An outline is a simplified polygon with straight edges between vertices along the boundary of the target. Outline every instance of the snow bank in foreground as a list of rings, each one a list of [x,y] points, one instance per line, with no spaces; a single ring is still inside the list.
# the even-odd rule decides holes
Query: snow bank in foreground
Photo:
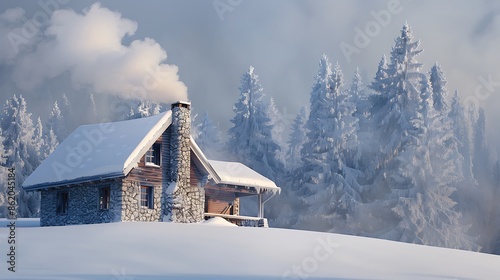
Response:
[[[215,226],[221,226],[232,227],[236,227],[238,226],[230,222],[223,218],[219,217],[214,217],[202,222],[202,224],[210,225]]]
[[[278,229],[206,226],[202,224],[146,223],[130,222],[109,224],[50,227],[16,228],[16,272],[12,273],[7,270],[6,256],[8,228],[0,228],[0,279],[104,279],[108,280],[177,279],[464,279],[500,279],[500,256],[408,244],[375,239],[324,233]]]

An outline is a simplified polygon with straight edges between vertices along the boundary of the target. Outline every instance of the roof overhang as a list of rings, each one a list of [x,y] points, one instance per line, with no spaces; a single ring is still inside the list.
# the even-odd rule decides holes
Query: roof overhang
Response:
[[[62,181],[54,183],[46,183],[29,186],[29,188],[23,188],[27,191],[35,191],[40,190],[65,186],[71,185],[82,184],[92,182],[109,180],[122,178],[126,176],[122,173],[110,173],[112,174],[107,174],[89,177],[79,178],[74,180],[70,180]]]

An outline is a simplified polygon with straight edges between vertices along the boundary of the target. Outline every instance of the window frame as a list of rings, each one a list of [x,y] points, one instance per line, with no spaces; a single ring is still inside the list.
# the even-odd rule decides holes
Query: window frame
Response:
[[[110,209],[111,195],[111,190],[110,186],[106,186],[102,187],[99,187],[98,190],[98,209],[101,211],[106,211]],[[107,201],[103,201],[102,199],[107,197]]]
[[[56,214],[59,215],[66,215],[68,214],[69,202],[69,191],[59,191],[57,192],[56,205]]]
[[[154,143],[147,151],[144,157],[144,161],[146,166],[149,166],[160,167],[162,158],[161,155],[161,143]]]
[[[153,186],[149,186],[141,185],[140,187],[140,191],[139,204],[141,208],[154,209],[154,188]]]

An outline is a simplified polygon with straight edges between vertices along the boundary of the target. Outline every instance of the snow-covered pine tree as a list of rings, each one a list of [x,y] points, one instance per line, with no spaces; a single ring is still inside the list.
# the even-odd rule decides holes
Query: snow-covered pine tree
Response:
[[[71,108],[71,103],[70,103],[68,98],[66,94],[67,93],[63,93],[61,99],[60,98],[61,111],[63,115],[67,115],[70,112]]]
[[[134,99],[127,99],[119,96],[115,96],[111,98],[111,103],[110,116],[112,120],[117,121],[146,117],[158,114],[162,111],[162,107],[160,103],[155,101]]]
[[[288,170],[292,172],[301,165],[302,161],[301,160],[301,155],[300,153],[302,148],[305,141],[305,125],[307,116],[307,112],[305,107],[301,107],[300,111],[295,118],[293,123],[291,129],[290,137],[288,143],[288,148],[287,159],[286,161]]]
[[[457,183],[456,187],[457,191],[453,195],[454,199],[457,203],[456,209],[462,213],[466,213],[465,218],[465,223],[472,225],[470,232],[474,236],[481,234],[484,227],[484,210],[483,205],[484,201],[481,195],[479,185],[473,173],[473,146],[471,138],[471,129],[465,107],[463,105],[459,96],[458,91],[455,91],[448,114],[449,118],[452,122],[454,135],[458,142],[458,150],[463,160],[461,173],[464,181]]]
[[[455,91],[452,100],[450,110],[448,114],[449,118],[453,121],[453,128],[455,136],[458,141],[458,148],[459,152],[462,156],[464,158],[462,168],[462,174],[464,178],[464,182],[463,187],[474,187],[478,185],[473,175],[472,168],[472,146],[470,138],[470,131],[467,120],[465,109],[463,105],[459,96],[458,91]]]
[[[326,165],[327,157],[327,138],[332,138],[331,131],[328,131],[325,127],[330,110],[333,104],[332,97],[333,80],[332,79],[332,68],[327,56],[323,55],[319,63],[319,69],[317,73],[310,97],[310,107],[309,116],[306,123],[306,140],[301,151],[305,174],[307,179],[306,189],[306,193],[310,193],[308,185],[314,189],[319,185],[323,185],[327,183],[323,175],[329,165]]]
[[[457,203],[454,199],[454,195],[457,191],[456,186],[463,181],[462,169],[463,159],[458,150],[458,141],[454,134],[452,120],[446,115],[447,102],[436,103],[436,95],[443,91],[435,91],[425,75],[422,82],[422,92],[423,102],[421,111],[426,129],[424,144],[428,151],[430,163],[432,169],[424,185],[422,205],[415,211],[422,211],[425,218],[425,222],[419,237],[423,244],[443,247],[464,249],[477,251],[480,247],[475,244],[476,239],[468,235],[469,225],[464,224],[460,211],[455,207]],[[441,110],[436,110],[433,105],[438,103]]]
[[[197,142],[200,134],[200,130],[202,123],[200,122],[198,122],[198,115],[197,113],[193,113],[193,109],[191,109],[191,137]]]
[[[148,100],[131,100],[131,104],[137,104],[136,106],[132,105],[131,105],[131,109],[130,114],[126,117],[129,119],[133,119],[147,117],[155,115],[161,112],[161,105],[157,102],[152,101]]]
[[[477,117],[474,119],[471,112],[472,136],[472,150],[473,174],[478,183],[478,186],[474,193],[467,198],[471,199],[468,214],[473,217],[471,232],[480,235],[480,241],[483,246],[484,252],[492,253],[495,249],[496,236],[493,234],[500,229],[500,221],[499,217],[500,209],[498,202],[500,195],[499,182],[495,180],[495,162],[492,156],[492,152],[488,146],[486,139],[486,114],[483,108],[479,107],[477,111]]]
[[[1,155],[0,160],[0,165],[1,165],[5,164],[8,154],[7,154],[4,146],[5,136],[4,138],[2,127],[0,123],[0,151]]]
[[[302,178],[296,178],[297,190],[298,197],[302,197],[304,209],[300,209],[301,213],[294,227],[301,228],[316,229],[326,231],[331,230],[333,224],[336,219],[333,195],[333,188],[330,184],[330,178],[325,178],[328,172],[332,163],[328,162],[327,151],[328,138],[333,138],[332,132],[325,127],[329,116],[329,112],[333,103],[332,98],[333,81],[332,78],[332,68],[327,56],[324,54],[319,62],[319,68],[310,96],[310,109],[308,118],[305,126],[306,130],[306,139],[301,151],[302,161]],[[315,205],[323,209],[311,209]],[[330,221],[325,224],[325,219]],[[326,192],[326,196],[321,195]],[[325,214],[330,212],[330,216]]]
[[[57,137],[55,133],[52,129],[50,129],[44,133],[44,139],[43,141],[44,145],[41,150],[41,158],[45,159],[46,158],[54,151],[59,144]]]
[[[447,81],[444,76],[444,72],[442,70],[440,65],[436,62],[432,67],[430,71],[429,70],[430,82],[432,87],[432,91],[433,105],[435,110],[441,113],[447,114],[449,110],[448,99],[448,92],[446,88]]]
[[[269,109],[269,113],[270,123],[273,127],[272,132],[274,138],[280,147],[281,148],[278,154],[278,157],[281,162],[284,162],[286,157],[286,149],[287,151],[286,142],[284,139],[284,133],[286,124],[282,114],[278,109],[275,102],[274,98],[270,96],[269,105],[268,103]]]
[[[412,117],[405,119],[405,127],[398,127],[403,133],[397,135],[400,146],[385,166],[383,179],[377,184],[383,184],[389,187],[389,192],[386,198],[382,203],[389,206],[395,216],[388,216],[388,222],[392,224],[382,237],[388,239],[412,243],[424,244],[423,237],[426,224],[425,212],[423,214],[425,189],[426,183],[431,176],[432,168],[430,165],[430,156],[425,146],[426,137],[425,132],[425,122],[422,112],[419,107],[420,103],[418,99],[409,99],[413,102],[419,102],[416,104],[412,104],[412,108],[419,109],[414,115],[409,115],[409,112],[402,112],[403,118],[405,113]],[[418,81],[413,80],[413,88],[421,88],[414,84]],[[424,95],[430,96],[430,92],[424,92]],[[428,103],[422,102],[426,108]],[[407,95],[407,93],[395,93],[398,94],[403,94]],[[397,126],[397,122],[392,124]],[[404,110],[409,110],[403,107]]]
[[[16,169],[16,188],[18,204],[18,213],[19,217],[35,217],[39,215],[39,205],[40,201],[39,194],[35,192],[28,193],[23,190],[21,186],[25,178],[30,175],[40,162],[39,155],[40,151],[35,150],[38,145],[34,143],[35,135],[34,136],[35,129],[31,117],[31,113],[28,113],[26,103],[23,97],[14,95],[7,100],[0,114],[0,124],[4,137],[4,145],[6,152],[6,159],[5,166]]]
[[[386,92],[386,88],[389,86],[388,81],[388,64],[387,59],[385,55],[383,55],[378,65],[377,71],[375,75],[374,79],[370,85],[369,84],[369,88],[379,94],[385,94]]]
[[[147,101],[141,100],[141,102],[137,110],[140,115],[141,119],[142,117],[146,117],[153,116],[159,114],[161,109],[161,105],[157,102],[155,102],[148,100]]]
[[[196,141],[198,145],[204,152],[207,157],[211,159],[216,159],[220,158],[223,153],[223,144],[220,129],[210,118],[206,110],[200,123],[197,127],[198,135]]]
[[[367,110],[361,110],[363,106],[362,104],[356,104],[360,107],[360,111],[367,111],[366,113],[368,118],[364,118],[360,117],[360,130],[359,134],[360,138],[362,151],[361,156],[362,156],[360,169],[361,168],[365,175],[365,183],[368,184],[373,183],[379,167],[378,158],[380,150],[380,140],[381,134],[378,128],[378,125],[383,122],[384,115],[383,110],[385,110],[389,101],[389,96],[387,88],[391,85],[391,81],[388,75],[388,64],[386,56],[383,55],[378,65],[377,71],[373,80],[367,88],[371,89],[367,97]]]
[[[3,144],[4,140],[2,129],[0,125],[0,151],[1,155],[0,160],[0,218],[6,218],[8,214],[7,195],[6,197],[7,191],[7,170],[8,169],[5,165],[7,155]]]
[[[333,183],[336,188],[337,205],[343,210],[339,212],[342,221],[339,226],[333,226],[338,231],[353,233],[351,228],[354,226],[351,223],[356,215],[358,205],[361,201],[361,196],[364,189],[358,183],[358,177],[364,175],[358,170],[361,150],[359,148],[360,144],[358,136],[359,128],[359,120],[356,116],[356,105],[363,97],[361,78],[358,71],[354,85],[351,89],[351,93],[357,92],[357,96],[353,95],[349,95],[349,92],[342,89],[343,83],[343,74],[338,63],[337,63],[332,73],[334,84],[333,98],[334,126],[335,135],[333,139],[334,147],[332,158],[334,162],[337,158],[337,169],[333,171],[342,176],[336,176],[337,183],[334,179]]]
[[[61,98],[60,98],[58,103],[60,111],[60,113],[63,119],[64,126],[62,131],[54,131],[58,137],[62,142],[71,132],[73,128],[74,129],[76,124],[79,122],[78,116],[73,113],[73,109],[69,100],[66,94],[64,92]],[[59,135],[56,133],[62,133]]]
[[[235,104],[233,108],[235,115],[231,121],[233,125],[228,132],[229,139],[228,144],[229,151],[237,160],[242,162],[267,177],[276,180],[284,170],[283,164],[279,159],[280,147],[273,135],[273,127],[271,123],[269,107],[265,101],[262,87],[258,81],[258,75],[254,73],[254,69],[251,65],[248,70],[241,78],[240,95],[239,99]]]
[[[97,110],[96,105],[95,98],[93,93],[89,93],[89,100],[90,108],[89,108],[91,113],[95,115],[97,114]]]
[[[323,55],[319,64],[319,70],[310,96],[311,108],[310,114],[306,125],[306,139],[301,152],[303,160],[303,174],[302,187],[298,192],[302,197],[307,209],[306,215],[299,217],[296,227],[303,228],[332,231],[349,232],[349,218],[355,215],[356,204],[360,202],[360,187],[357,183],[356,179],[359,173],[353,166],[353,159],[358,145],[357,130],[358,121],[353,115],[355,111],[355,106],[350,100],[347,92],[343,90],[343,75],[338,63],[332,71],[327,55]]]
[[[480,184],[491,184],[492,179],[491,175],[495,171],[491,168],[490,157],[490,152],[487,146],[486,139],[486,116],[485,112],[483,108],[479,108],[477,120],[473,124],[473,171],[474,177],[478,180]]]
[[[349,90],[348,91],[349,97],[349,101],[356,105],[356,109],[354,115],[359,121],[359,125],[363,124],[363,126],[367,126],[369,121],[370,115],[369,108],[370,104],[368,102],[368,96],[365,91],[360,72],[359,68],[356,68],[356,70],[354,73]]]
[[[464,178],[463,171],[464,159],[459,150],[460,142],[455,133],[454,124],[454,120],[449,117],[450,108],[447,102],[447,91],[445,87],[446,81],[443,73],[437,63],[430,69],[429,78],[423,76],[422,87],[422,114],[425,122],[427,142],[427,146],[430,152],[432,168],[435,177],[440,181],[455,188],[457,184],[463,182]]]
[[[330,112],[334,114],[334,126],[333,126],[335,134],[333,139],[328,139],[329,142],[333,140],[334,148],[334,152],[332,160],[336,161],[336,169],[341,172],[346,172],[345,168],[356,168],[359,154],[358,151],[359,142],[357,133],[359,129],[359,120],[355,116],[356,109],[355,100],[350,96],[348,91],[343,90],[344,81],[343,74],[339,64],[337,63],[332,73],[333,87],[332,95],[333,103]]]
[[[91,91],[88,96],[88,113],[87,120],[89,123],[93,123],[97,122],[97,111],[95,99],[94,95]]]
[[[384,90],[387,97],[387,103],[376,112],[373,118],[375,122],[374,125],[378,131],[378,138],[380,142],[381,148],[378,158],[377,167],[382,171],[400,151],[404,150],[404,146],[413,143],[411,133],[415,129],[412,124],[412,120],[416,118],[419,105],[421,103],[420,94],[420,80],[422,75],[419,71],[422,65],[416,61],[416,57],[422,52],[418,49],[420,41],[413,41],[413,36],[409,26],[405,24],[391,52],[391,62],[388,66],[387,86]]]
[[[372,122],[379,123],[383,120],[373,119],[373,117],[382,117],[383,114],[376,114],[386,106],[389,100],[389,93],[387,89],[391,84],[391,80],[388,75],[388,64],[387,59],[385,55],[383,55],[379,63],[374,79],[368,87],[372,90],[372,94],[369,97],[372,118]]]
[[[33,151],[37,153],[37,154],[33,156],[38,158],[40,162],[44,160],[45,158],[43,151],[43,149],[45,145],[45,140],[43,134],[43,128],[41,120],[41,118],[39,117],[36,124],[33,137]]]
[[[384,212],[394,220],[382,237],[394,240],[428,245],[475,250],[479,248],[467,233],[468,227],[463,224],[462,217],[455,207],[456,203],[453,199],[453,195],[456,191],[455,185],[463,180],[460,173],[462,158],[458,151],[458,142],[454,136],[452,122],[447,115],[437,111],[434,107],[434,99],[432,86],[427,76],[421,75],[419,87],[415,84],[419,79],[413,80],[413,87],[421,89],[420,100],[416,98],[412,102],[418,102],[416,113],[409,120],[407,128],[402,136],[398,152],[386,165],[382,178],[378,183],[386,184],[390,187],[390,191],[385,200],[380,201],[383,205],[387,205],[396,216],[391,216],[389,212]],[[379,218],[390,224],[391,220],[386,217]]]
[[[47,121],[47,126],[48,130],[52,130],[55,134],[57,138],[58,142],[62,142],[66,137],[67,136],[66,121],[60,109],[58,101],[55,101],[55,102],[52,109]]]
[[[388,103],[387,105],[388,113],[383,119],[381,125],[385,134],[389,136],[387,145],[384,147],[386,155],[392,156],[399,148],[401,141],[393,141],[392,136],[404,136],[406,131],[412,129],[410,122],[416,115],[420,101],[420,80],[423,75],[418,71],[423,65],[417,62],[416,57],[423,51],[419,49],[420,41],[413,41],[413,35],[409,26],[405,24],[391,52],[391,62],[388,67],[388,80],[390,83],[385,89],[388,95]],[[400,132],[399,135],[394,135],[394,132]]]
[[[286,164],[287,172],[286,177],[282,185],[282,191],[278,197],[270,201],[266,209],[269,221],[272,226],[289,228],[296,225],[298,217],[304,214],[305,206],[304,202],[298,197],[296,192],[302,183],[302,169],[301,150],[305,141],[305,125],[308,115],[306,107],[302,107],[292,123],[288,144],[288,150],[286,156]]]
[[[372,104],[365,90],[360,73],[359,68],[356,68],[348,91],[349,99],[355,109],[353,116],[358,119],[357,131],[356,133],[358,140],[356,151],[356,154],[352,155],[353,161],[353,165],[358,169],[366,169],[363,163],[369,162],[366,157],[373,157],[375,154],[373,147],[377,146],[373,143],[373,132],[371,126],[371,113],[370,108]],[[360,158],[365,154],[365,160]]]
[[[296,194],[297,181],[302,179],[297,175],[301,173],[301,166],[302,162],[300,153],[305,139],[305,124],[308,115],[306,107],[301,107],[299,112],[291,125],[291,130],[286,148],[286,153],[282,156],[287,160],[284,160],[286,171],[283,181],[279,183],[282,189],[280,195],[274,198],[266,204],[266,216],[273,227],[289,228],[294,226],[304,206],[304,204]],[[281,118],[281,114],[276,110],[277,114],[274,115],[273,123],[283,125]],[[282,131],[283,127],[278,130]]]
[[[419,41],[413,41],[413,37],[410,27],[405,24],[392,49],[390,63],[386,72],[387,76],[384,91],[379,94],[387,96],[387,102],[380,107],[373,117],[374,125],[377,129],[380,148],[375,165],[374,198],[379,198],[376,202],[382,205],[381,210],[374,214],[374,218],[380,221],[378,227],[370,230],[386,233],[381,236],[390,239],[410,242],[417,237],[419,231],[417,218],[423,220],[424,216],[416,217],[419,211],[412,211],[415,201],[422,200],[419,194],[423,193],[422,189],[432,169],[430,165],[429,155],[424,145],[426,131],[421,109],[421,85],[422,75],[419,71],[422,65],[415,59],[421,52],[419,48]]]

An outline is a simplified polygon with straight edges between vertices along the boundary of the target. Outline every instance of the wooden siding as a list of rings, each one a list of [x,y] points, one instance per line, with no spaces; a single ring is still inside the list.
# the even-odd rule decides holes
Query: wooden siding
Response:
[[[192,159],[193,155],[191,155],[190,168],[190,183],[191,187],[199,187],[203,176],[199,169],[197,168]]]
[[[222,185],[213,185],[209,183],[205,187],[205,189],[211,189],[234,193],[236,198],[237,197],[248,196],[254,195],[258,195],[257,191],[255,189],[238,186]]]
[[[145,156],[142,156],[139,162],[137,167],[133,168],[129,174],[126,178],[127,179],[132,181],[136,181],[142,183],[158,184],[162,185],[162,178],[161,167],[157,166],[145,166]],[[155,143],[162,143],[162,139],[160,136]]]
[[[205,212],[209,213],[226,214],[234,214],[230,206],[234,204],[235,197],[234,193],[219,190],[209,189],[205,189]]]
[[[162,185],[162,178],[161,169],[160,167],[150,166],[140,166],[133,168],[127,177],[128,180],[144,183],[158,184]]]

